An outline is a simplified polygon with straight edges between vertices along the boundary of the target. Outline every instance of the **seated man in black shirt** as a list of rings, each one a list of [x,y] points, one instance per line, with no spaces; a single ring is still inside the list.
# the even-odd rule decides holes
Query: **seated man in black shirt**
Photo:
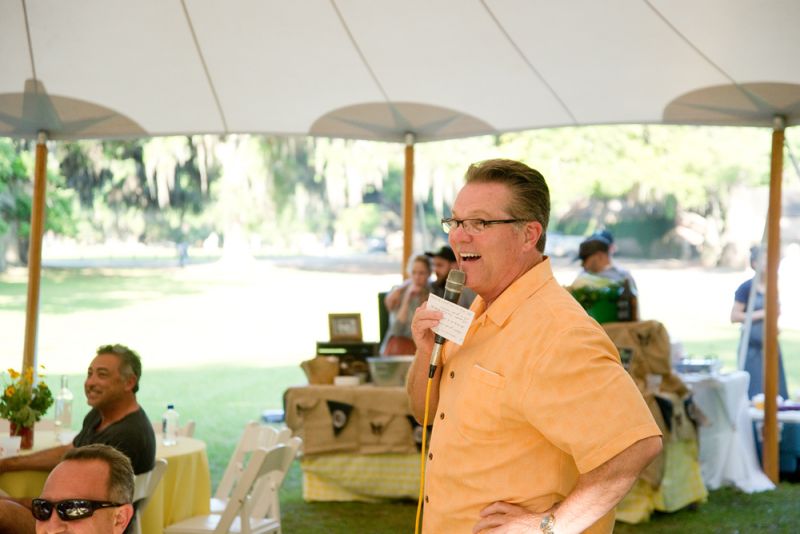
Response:
[[[144,411],[139,405],[136,399],[141,373],[141,360],[136,352],[122,344],[100,346],[89,367],[84,385],[87,402],[92,408],[85,418],[80,432],[70,444],[41,451],[28,455],[0,459],[0,472],[26,470],[50,470],[58,464],[65,452],[72,448],[94,443],[100,443],[112,446],[129,457],[136,475],[151,470],[154,465],[156,446],[154,431]],[[30,511],[30,499],[12,499],[0,497],[0,532],[34,533],[34,525]]]

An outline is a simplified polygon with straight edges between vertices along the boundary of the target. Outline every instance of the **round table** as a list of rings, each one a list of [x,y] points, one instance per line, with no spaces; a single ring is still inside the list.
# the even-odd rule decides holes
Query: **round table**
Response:
[[[211,491],[210,475],[205,443],[197,439],[185,437],[178,437],[178,443],[173,446],[165,446],[159,441],[157,445],[156,458],[166,459],[168,463],[166,472],[151,498],[144,513],[142,521],[142,531],[148,534],[161,534],[165,526],[192,516],[208,514]],[[42,471],[19,471],[0,474],[0,488],[13,497],[32,497],[39,496],[48,474]],[[37,430],[34,439],[34,451],[49,448],[59,445],[54,432]]]

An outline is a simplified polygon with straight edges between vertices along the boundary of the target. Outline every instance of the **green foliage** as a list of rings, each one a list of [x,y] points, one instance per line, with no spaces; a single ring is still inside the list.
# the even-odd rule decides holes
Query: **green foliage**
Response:
[[[32,209],[33,178],[32,174],[34,165],[32,151],[33,145],[23,141],[0,139],[0,216],[0,236],[10,232],[17,243],[20,258],[25,262],[27,258],[27,244],[30,233],[30,224]],[[73,217],[75,193],[66,187],[64,179],[53,169],[48,167],[46,171],[47,175],[47,194],[45,198],[45,210],[44,229],[63,235],[74,235],[77,229]],[[0,255],[5,255],[5,250],[0,248]]]
[[[622,290],[622,285],[618,283],[611,283],[601,287],[587,285],[576,287],[571,287],[567,288],[570,293],[581,305],[585,310],[589,310],[596,304],[601,301],[616,303]]]
[[[204,135],[191,137],[172,137],[127,141],[82,141],[58,144],[57,157],[66,186],[76,192],[80,205],[86,211],[74,213],[72,219],[75,227],[80,229],[81,237],[92,239],[108,236],[128,237],[132,236],[144,241],[175,239],[182,235],[182,227],[187,214],[200,214],[211,200],[209,189],[219,172]]]
[[[381,222],[381,211],[375,204],[363,204],[342,210],[336,223],[337,228],[345,232],[367,236],[372,235],[379,226]]]
[[[230,135],[156,138],[127,141],[86,141],[54,144],[61,173],[49,174],[48,228],[57,233],[95,239],[111,236],[138,239],[145,242],[203,237],[212,231],[222,234],[237,226],[269,243],[292,243],[299,233],[331,237],[337,225],[351,231],[375,231],[375,217],[355,208],[363,203],[379,206],[384,215],[377,224],[381,234],[400,229],[404,161],[400,145],[336,139]],[[622,125],[540,130],[416,145],[415,213],[428,237],[440,238],[438,219],[449,212],[468,163],[492,157],[518,158],[543,172],[551,189],[553,230],[583,235],[603,225],[636,239],[645,254],[659,244],[685,210],[717,219],[717,228],[725,228],[727,192],[735,184],[757,185],[768,182],[770,135],[762,129]],[[12,228],[26,236],[31,167],[29,144],[0,140],[0,234]]]
[[[660,241],[670,231],[675,227],[675,215],[669,215],[663,206],[648,206],[622,218],[619,222],[608,225],[608,229],[618,238],[633,237],[646,257],[651,257],[653,245]]]
[[[30,203],[29,196],[24,189],[25,183],[23,179],[28,173],[28,168],[24,159],[21,155],[17,144],[7,139],[0,139],[0,236],[11,230],[13,224],[20,220],[21,213],[24,213],[26,199],[29,207]]]
[[[388,173],[384,181],[381,199],[384,206],[389,209],[400,215],[402,207],[402,203],[404,176],[404,169],[396,165],[389,165]]]

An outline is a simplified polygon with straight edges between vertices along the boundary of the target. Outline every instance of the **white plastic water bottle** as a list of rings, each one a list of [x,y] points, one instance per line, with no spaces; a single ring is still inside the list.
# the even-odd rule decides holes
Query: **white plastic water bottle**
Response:
[[[61,442],[66,433],[71,428],[72,420],[72,406],[74,397],[68,386],[68,377],[62,374],[61,381],[61,388],[55,399],[55,407],[54,420],[56,428],[56,437]]]
[[[163,444],[166,446],[173,446],[177,444],[177,433],[179,421],[179,414],[174,408],[174,404],[168,404],[167,409],[162,416],[162,422]]]

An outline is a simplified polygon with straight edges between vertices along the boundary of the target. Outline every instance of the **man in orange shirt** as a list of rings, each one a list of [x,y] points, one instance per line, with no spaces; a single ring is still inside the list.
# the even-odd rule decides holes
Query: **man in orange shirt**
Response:
[[[462,346],[447,341],[431,384],[429,420],[435,422],[426,467],[423,531],[430,534],[472,532],[611,533],[614,525],[614,506],[624,497],[640,472],[661,451],[661,434],[636,386],[621,366],[616,349],[602,329],[554,279],[548,258],[543,255],[549,212],[549,191],[541,174],[521,163],[507,160],[492,160],[472,165],[467,172],[466,181],[453,206],[453,217],[442,221],[467,283],[478,295],[471,308],[476,313]],[[408,380],[408,392],[416,418],[423,420],[433,334],[430,329],[439,323],[442,314],[422,306],[417,310],[411,327],[418,350]]]

